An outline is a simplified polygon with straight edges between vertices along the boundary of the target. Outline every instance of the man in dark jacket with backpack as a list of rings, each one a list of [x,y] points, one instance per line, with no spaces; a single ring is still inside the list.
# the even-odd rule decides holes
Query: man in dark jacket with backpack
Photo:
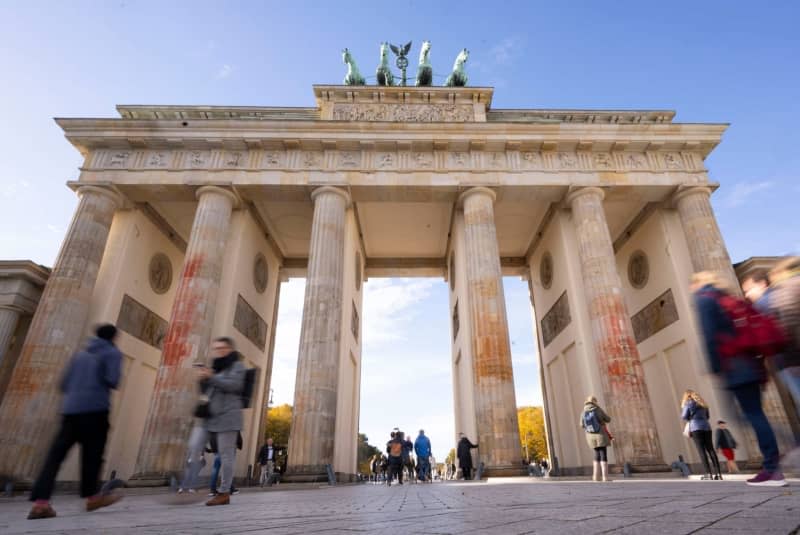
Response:
[[[387,442],[386,452],[388,456],[388,460],[389,474],[387,478],[387,484],[389,487],[396,474],[399,484],[403,485],[402,470],[404,462],[404,452],[405,446],[404,435],[401,431],[397,430],[391,433],[391,440]]]
[[[246,370],[235,347],[232,339],[228,337],[218,337],[212,343],[212,352],[214,356],[211,368],[203,367],[198,369],[198,377],[208,393],[210,416],[205,420],[204,425],[207,432],[215,434],[218,450],[221,460],[222,481],[217,494],[205,504],[209,506],[229,504],[232,484],[237,438],[243,426],[242,412]]]
[[[736,345],[737,337],[741,337],[734,324],[735,318],[740,325],[748,323],[746,319],[731,317],[741,310],[750,310],[746,313],[751,316],[756,312],[747,302],[726,289],[726,282],[719,274],[712,272],[701,272],[693,275],[691,288],[695,295],[695,305],[705,341],[706,354],[712,372],[720,377],[736,399],[743,413],[755,432],[763,459],[763,468],[755,477],[747,480],[748,485],[767,486],[783,486],[787,484],[779,468],[779,450],[774,432],[763,410],[761,396],[761,384],[767,379],[762,356],[743,351],[733,354],[727,349]]]

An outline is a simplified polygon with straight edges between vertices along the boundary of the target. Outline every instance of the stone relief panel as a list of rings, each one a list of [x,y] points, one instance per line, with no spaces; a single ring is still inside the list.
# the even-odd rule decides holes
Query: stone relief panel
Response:
[[[168,322],[137,301],[126,294],[124,294],[116,325],[120,329],[126,332],[132,336],[158,349],[162,349],[168,326]]]
[[[210,151],[190,151],[187,155],[187,159],[186,163],[188,168],[204,168],[210,165]]]
[[[284,151],[269,150],[264,153],[263,158],[263,166],[267,168],[273,168],[284,167],[285,163],[285,155]]]
[[[542,318],[541,322],[541,330],[543,347],[547,347],[567,326],[571,322],[571,318],[568,300],[566,290]]]
[[[631,317],[636,343],[638,344],[675,322],[679,319],[678,312],[671,289],[669,289]]]
[[[637,289],[641,289],[645,287],[649,278],[649,263],[648,258],[644,252],[640,250],[637,250],[630,256],[627,271],[630,284]]]
[[[376,168],[381,169],[391,169],[397,167],[397,158],[394,152],[376,152],[374,158],[374,164]]]
[[[702,156],[694,153],[666,152],[652,152],[524,151],[442,150],[438,151],[346,150],[333,148],[326,150],[297,150],[269,149],[253,152],[246,150],[171,150],[165,149],[141,151],[103,149],[90,165],[105,169],[143,169],[147,170],[172,169],[204,170],[213,168],[234,169],[289,170],[330,169],[353,170],[451,170],[516,172],[521,171],[596,171],[635,171],[659,173],[678,171],[696,172],[704,169]],[[705,175],[685,177],[686,183],[705,182]]]
[[[299,159],[299,165],[303,168],[309,169],[314,168],[320,168],[323,166],[324,158],[324,153],[321,151],[304,151],[301,155]]]
[[[166,293],[170,288],[172,280],[172,266],[170,261],[166,254],[162,253],[156,253],[150,260],[148,272],[149,277],[149,281],[151,288],[155,293],[160,295]]]
[[[245,300],[241,295],[238,294],[233,326],[257,347],[263,351],[265,349],[267,336],[267,324],[256,311]]]
[[[338,153],[338,157],[336,161],[337,167],[342,168],[356,168],[360,167],[361,163],[361,151],[341,151]]]
[[[374,121],[397,122],[467,122],[475,120],[474,109],[472,105],[445,105],[423,104],[356,104],[340,103],[333,106],[333,120],[344,121]]]
[[[144,161],[144,167],[152,169],[161,169],[169,167],[172,161],[173,155],[172,151],[152,151],[147,154]]]
[[[242,151],[225,151],[222,161],[223,167],[230,168],[241,168],[245,166],[247,159],[247,153]]]
[[[540,262],[540,279],[542,286],[546,289],[550,289],[552,284],[554,269],[552,256],[548,250],[543,255]]]
[[[255,258],[253,269],[253,280],[256,291],[261,294],[265,292],[268,282],[268,265],[266,259],[262,253],[258,253]]]
[[[130,151],[110,151],[107,155],[106,167],[114,168],[124,168],[129,166],[129,163],[132,152]]]

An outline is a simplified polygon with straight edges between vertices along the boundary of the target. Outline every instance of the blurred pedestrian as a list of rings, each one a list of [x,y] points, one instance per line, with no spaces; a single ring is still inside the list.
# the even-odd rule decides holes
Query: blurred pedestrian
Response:
[[[694,443],[706,475],[701,479],[718,480],[722,479],[719,461],[713,445],[711,428],[709,420],[710,412],[706,403],[700,395],[691,389],[685,391],[681,401],[681,418],[687,423],[690,437]]]

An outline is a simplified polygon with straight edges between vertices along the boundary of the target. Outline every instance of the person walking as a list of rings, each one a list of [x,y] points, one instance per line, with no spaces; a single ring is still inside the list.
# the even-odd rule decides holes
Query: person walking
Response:
[[[85,348],[74,355],[64,371],[59,387],[63,395],[61,424],[48,453],[42,469],[33,485],[30,500],[34,503],[27,519],[55,518],[56,513],[50,502],[57,474],[70,449],[77,443],[81,445],[81,472],[80,497],[86,498],[85,509],[91,511],[111,505],[121,499],[120,495],[100,494],[98,481],[109,428],[110,390],[116,389],[120,381],[122,356],[114,343],[117,335],[117,328],[111,324],[105,324],[98,327]]]
[[[726,458],[728,471],[730,473],[738,473],[738,468],[735,461],[735,451],[737,444],[729,429],[727,429],[727,423],[723,420],[719,420],[717,423],[718,427],[715,434],[715,448]]]
[[[397,476],[399,485],[403,484],[402,472],[404,463],[404,446],[403,433],[399,431],[394,431],[390,434],[391,438],[387,443],[386,452],[388,455],[388,463],[389,473],[386,479],[388,486],[390,486],[395,476]]]
[[[417,456],[417,462],[419,469],[419,481],[431,481],[430,474],[431,470],[430,459],[432,449],[430,439],[424,434],[424,430],[420,429],[417,437],[414,443],[414,450]]]
[[[736,350],[739,335],[734,320],[741,326],[749,325],[748,319],[757,315],[752,306],[743,299],[734,294],[723,277],[714,271],[697,272],[692,276],[690,288],[694,294],[696,310],[705,343],[705,353],[711,372],[720,377],[724,385],[732,394],[755,432],[763,459],[762,469],[755,477],[747,480],[747,484],[758,486],[783,486],[787,484],[779,468],[779,451],[775,434],[763,410],[761,395],[761,384],[767,379],[762,354],[753,354],[748,350]]]
[[[580,426],[584,429],[587,442],[589,446],[594,451],[593,474],[593,481],[610,481],[608,477],[608,470],[607,447],[611,444],[611,440],[605,429],[605,424],[611,423],[611,419],[598,404],[596,397],[590,396],[586,399],[580,419]]]
[[[700,479],[715,480],[722,480],[721,472],[718,458],[712,442],[712,433],[709,421],[710,412],[706,403],[701,396],[691,389],[687,389],[681,400],[681,417],[689,427],[689,435],[694,443],[706,474]]]
[[[471,472],[473,467],[472,460],[471,449],[478,448],[478,444],[472,444],[464,433],[460,433],[460,439],[457,445],[457,456],[464,480],[471,480],[472,476]]]
[[[278,454],[280,450],[273,445],[273,440],[270,436],[260,450],[258,458],[258,462],[261,468],[261,474],[260,483],[262,487],[266,484],[271,486],[272,482],[272,477],[277,466],[276,461]]]
[[[787,344],[783,351],[772,359],[778,371],[778,375],[792,397],[796,408],[800,411],[800,255],[783,259],[770,271],[771,291],[764,296],[767,311],[777,319],[783,328],[788,339]]]
[[[208,402],[210,415],[205,421],[206,432],[215,434],[217,450],[220,457],[222,478],[218,493],[205,504],[211,506],[229,504],[232,484],[237,438],[243,426],[242,410],[243,406],[242,395],[244,388],[245,368],[241,361],[233,340],[228,337],[217,337],[212,343],[212,352],[214,356],[211,368],[202,367],[197,370],[198,378],[208,393]]]
[[[221,471],[221,465],[222,461],[217,442],[216,434],[212,433],[210,435],[209,447],[208,451],[214,454],[214,461],[212,466],[212,470],[209,481],[210,490],[208,497],[216,496],[218,493],[219,480]],[[243,446],[243,439],[240,432],[237,433],[236,446],[236,450],[242,450]],[[239,494],[239,489],[235,488],[235,483],[231,482],[230,495],[235,495]]]

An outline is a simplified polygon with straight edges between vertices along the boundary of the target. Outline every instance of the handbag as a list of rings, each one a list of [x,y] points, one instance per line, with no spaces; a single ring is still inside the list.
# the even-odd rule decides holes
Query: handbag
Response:
[[[198,418],[206,419],[211,416],[210,407],[210,399],[208,395],[201,395],[199,398],[194,410],[194,416]]]
[[[690,438],[691,436],[690,426],[690,422],[687,421],[685,425],[683,430],[683,434],[685,437]]]

